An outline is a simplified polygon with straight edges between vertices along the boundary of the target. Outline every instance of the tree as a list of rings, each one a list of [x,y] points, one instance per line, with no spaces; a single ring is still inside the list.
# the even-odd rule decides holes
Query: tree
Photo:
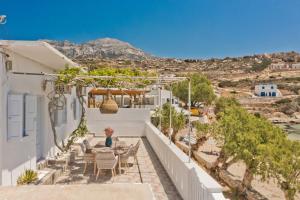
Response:
[[[272,177],[276,178],[282,190],[284,191],[286,199],[294,199],[296,192],[300,192],[300,143],[297,141],[291,141],[286,137],[286,133],[280,128],[276,126],[262,116],[256,116],[249,113],[238,104],[235,99],[225,98],[219,98],[216,103],[216,109],[218,113],[218,120],[216,124],[216,138],[223,142],[222,148],[218,160],[219,164],[222,164],[221,169],[226,170],[228,166],[238,160],[242,160],[246,165],[246,170],[242,181],[241,190],[243,191],[250,188],[254,175],[260,175],[262,180],[266,180]],[[218,172],[218,164],[214,172]]]
[[[214,136],[214,131],[215,125],[213,124],[205,124],[199,122],[199,121],[195,121],[193,125],[195,127],[196,131],[196,145],[194,145],[193,149],[196,150],[205,143],[210,136]]]
[[[204,75],[197,73],[188,76],[191,80],[191,104],[193,107],[197,103],[204,102],[202,103],[208,104],[208,105],[212,103],[216,96],[215,96],[213,88],[211,82]],[[173,87],[173,92],[174,96],[176,96],[187,104],[188,102],[188,80],[174,84]]]
[[[248,112],[244,109],[238,106],[230,106],[223,111],[220,115],[220,118],[218,122],[218,131],[223,140],[222,154],[223,152],[225,163],[228,158],[231,158],[231,163],[241,159],[246,165],[246,170],[242,182],[242,189],[251,188],[251,183],[255,174],[267,179],[273,171],[269,166],[273,162],[270,156],[264,152],[267,149],[276,146],[286,139],[286,135],[280,128],[275,126],[270,122],[263,118],[258,118]],[[226,165],[225,169],[228,165]]]
[[[170,107],[171,109],[171,116],[172,114],[171,121],[171,126],[173,130],[173,133],[171,137],[172,141],[175,142],[176,135],[180,129],[181,130],[185,125],[186,119],[183,112],[177,112],[173,106],[169,106],[171,105],[169,103],[165,103],[162,107],[161,114],[161,118],[162,132],[165,132],[163,133],[168,134],[169,129],[170,125]],[[160,112],[158,109],[156,112],[156,120],[158,126],[158,120]]]
[[[258,72],[262,71],[268,67],[272,62],[272,60],[270,59],[265,58],[259,63],[257,62],[253,63],[253,65],[251,69],[253,71]]]
[[[296,194],[296,193],[300,191],[300,143],[297,141],[291,141],[287,139],[279,145],[273,146],[273,148],[269,148],[268,152],[269,160],[272,160],[272,163],[270,165],[273,173],[270,175],[276,178],[280,187],[284,192],[286,199],[293,200]]]
[[[221,112],[224,112],[225,108],[227,108],[233,106],[240,106],[240,104],[235,98],[231,97],[227,98],[225,97],[221,97],[217,99],[215,105],[215,113],[217,114]]]

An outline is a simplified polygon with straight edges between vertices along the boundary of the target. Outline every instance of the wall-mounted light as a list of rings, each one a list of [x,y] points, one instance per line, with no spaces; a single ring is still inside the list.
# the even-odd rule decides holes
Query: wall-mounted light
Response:
[[[0,15],[0,24],[5,24],[7,20],[7,19],[6,15]]]
[[[43,80],[42,82],[42,86],[41,86],[43,91],[46,91],[48,81],[47,80]]]

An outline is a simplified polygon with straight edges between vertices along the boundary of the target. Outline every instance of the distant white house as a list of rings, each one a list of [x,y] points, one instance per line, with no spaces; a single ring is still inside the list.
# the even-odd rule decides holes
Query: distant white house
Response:
[[[161,96],[161,103],[162,105],[170,101],[170,96],[171,92],[168,90],[163,89],[159,91],[159,89],[153,88],[150,92],[146,94],[146,107],[152,109],[153,109],[159,106],[160,105],[160,101],[159,97]],[[177,97],[173,96],[172,97],[172,102],[173,106],[178,106],[179,104],[179,100]]]
[[[0,185],[15,185],[18,177],[26,169],[36,169],[37,160],[53,156],[58,152],[54,145],[48,111],[48,93],[53,90],[49,85],[45,91],[42,88],[42,83],[45,77],[40,72],[51,73],[64,68],[67,63],[70,67],[77,65],[47,43],[40,41],[14,41],[0,40],[0,138]],[[60,140],[65,139],[72,130],[77,127],[79,120],[79,103],[76,98],[74,87],[71,94],[66,95],[67,103],[64,110],[57,111],[55,119],[57,133]]]
[[[169,90],[163,89],[160,90],[156,88],[153,88],[150,92],[146,94],[146,108],[154,109],[159,107],[160,103],[160,96],[161,98],[161,105],[170,102],[170,96],[171,92]],[[172,100],[171,98],[172,105],[176,110],[178,112],[182,112],[186,115],[188,115],[188,111],[179,106],[180,101],[177,97],[172,95]]]
[[[290,68],[289,64],[282,62],[278,62],[280,63],[271,63],[269,67],[269,69],[276,71],[277,70],[286,70],[290,69]]]
[[[279,62],[277,63],[271,63],[269,67],[270,70],[277,71],[293,70],[299,70],[300,68],[300,63],[295,63],[291,64],[289,63]]]
[[[294,69],[300,69],[300,63],[295,63],[291,65],[291,68]]]
[[[255,93],[257,96],[264,97],[277,97],[281,96],[281,94],[279,90],[278,89],[276,84],[260,84],[255,86]]]

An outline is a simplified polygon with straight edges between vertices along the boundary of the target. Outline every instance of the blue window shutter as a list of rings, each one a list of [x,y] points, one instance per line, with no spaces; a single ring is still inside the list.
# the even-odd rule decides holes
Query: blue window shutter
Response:
[[[25,136],[30,135],[36,132],[36,126],[37,108],[37,96],[30,95],[26,95],[25,98],[25,134],[24,134]]]

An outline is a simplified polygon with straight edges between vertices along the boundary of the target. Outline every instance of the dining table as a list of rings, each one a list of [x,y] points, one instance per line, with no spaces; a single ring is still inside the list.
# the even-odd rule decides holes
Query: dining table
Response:
[[[129,145],[128,147],[125,141],[114,141],[112,145],[112,147],[106,147],[105,145],[105,141],[99,141],[92,149],[92,151],[95,155],[98,152],[103,152],[112,151],[116,154],[114,155],[118,155],[118,166],[119,174],[121,174],[121,167],[120,156],[128,151]],[[96,163],[95,161],[94,164],[94,168],[95,170]]]

